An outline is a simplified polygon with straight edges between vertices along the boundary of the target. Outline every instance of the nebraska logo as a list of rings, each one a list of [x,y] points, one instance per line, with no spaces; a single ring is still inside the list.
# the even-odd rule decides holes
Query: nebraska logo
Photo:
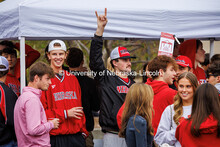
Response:
[[[117,86],[117,91],[120,93],[127,93],[128,91],[128,87],[126,86]]]
[[[55,101],[66,99],[77,99],[77,95],[76,94],[74,90],[74,92],[72,91],[69,91],[65,92],[58,92],[53,94],[55,98]]]

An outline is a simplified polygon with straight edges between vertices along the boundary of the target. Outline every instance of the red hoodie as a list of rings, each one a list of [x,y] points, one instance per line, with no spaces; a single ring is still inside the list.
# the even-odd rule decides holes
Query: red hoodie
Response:
[[[168,84],[162,81],[158,81],[148,78],[146,84],[150,85],[152,88],[154,92],[153,108],[155,113],[152,121],[152,125],[154,129],[154,134],[156,134],[158,125],[159,125],[160,119],[163,112],[165,108],[169,105],[173,104],[173,99],[177,92],[177,91],[170,88],[169,88]]]
[[[199,130],[200,130],[201,135],[200,137],[196,137],[192,135],[190,130],[191,128],[192,121],[189,121],[185,119],[181,122],[179,126],[177,127],[175,136],[182,146],[183,147],[219,147],[220,145],[220,138],[217,138],[217,125],[218,121],[213,118],[213,115],[210,115],[201,125]]]
[[[195,69],[195,62],[196,46],[196,39],[190,39],[192,40],[187,40],[182,43],[179,48],[179,54],[182,55],[186,56],[190,58],[193,66],[193,72],[196,76],[200,84],[205,83],[206,83],[206,78],[204,70],[198,66]]]

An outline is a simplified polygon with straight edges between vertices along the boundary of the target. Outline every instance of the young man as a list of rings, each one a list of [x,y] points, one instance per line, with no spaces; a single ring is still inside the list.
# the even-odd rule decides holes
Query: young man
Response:
[[[152,123],[152,125],[154,129],[154,134],[156,134],[158,125],[159,125],[160,118],[165,108],[169,105],[173,104],[173,99],[177,92],[167,86],[173,84],[174,78],[175,80],[177,66],[176,62],[173,58],[162,55],[163,56],[158,56],[153,59],[149,64],[148,66],[148,70],[152,78],[151,80],[149,77],[146,83],[147,84],[151,86],[152,86],[154,93],[153,107],[155,112]]]
[[[198,64],[204,62],[205,58],[205,51],[204,51],[202,42],[200,40],[192,39],[191,40],[187,40],[182,43],[181,44],[179,50],[179,54],[182,55],[186,56],[190,58],[193,66],[193,72],[196,76],[200,84],[206,83],[206,78],[204,70],[200,67],[199,68]]]
[[[41,103],[40,99],[42,92],[48,90],[48,88],[51,83],[51,82],[50,78],[54,77],[54,74],[52,69],[46,64],[42,62],[39,62],[31,66],[29,73],[30,80],[29,81],[28,86],[23,88],[23,92],[22,94],[18,99],[15,106],[14,113],[15,130],[17,138],[18,143],[18,147],[31,146],[41,146],[50,147],[50,143],[49,132],[52,128],[57,129],[59,125],[59,119],[55,118],[49,121],[47,121],[46,115],[43,107]]]
[[[220,60],[217,61],[214,61],[214,62],[210,64],[207,70],[207,82],[215,86],[219,92],[220,95]]]
[[[97,93],[97,90],[95,81],[91,78],[89,78],[86,74],[86,70],[83,66],[84,63],[83,54],[82,50],[81,50],[77,48],[69,48],[68,50],[68,54],[66,62],[69,67],[70,73],[74,75],[75,75],[79,82],[81,89],[82,97],[81,95],[83,110],[85,114],[86,120],[86,128],[89,133],[89,135],[86,139],[86,147],[93,147],[94,145],[92,132],[94,128],[94,120],[92,111],[99,111],[100,107],[100,100]]]
[[[50,131],[51,147],[60,147],[85,146],[85,137],[89,135],[86,129],[85,122],[86,122],[81,102],[81,90],[77,78],[73,75],[62,69],[62,66],[67,55],[66,52],[66,47],[64,42],[60,40],[54,40],[49,43],[47,56],[49,60],[51,67],[55,73],[55,78],[50,79],[52,83],[49,87],[48,91],[43,92],[41,100],[42,103],[46,112],[47,118],[59,118],[60,122],[60,128]]]
[[[6,79],[7,74],[9,70],[9,64],[6,58],[2,56],[0,56],[0,146],[12,146],[16,147],[17,145],[16,137],[14,127],[14,108],[17,98],[16,94],[6,85],[4,84]]]
[[[2,51],[2,56],[3,56],[8,60],[9,64],[9,74],[8,72],[5,84],[9,86],[17,95],[18,96],[20,96],[20,82],[16,76],[15,74],[12,74],[14,70],[15,66],[17,62],[17,53],[15,49],[10,47],[5,47]]]
[[[105,68],[104,63],[102,59],[102,51],[103,43],[102,36],[106,25],[108,20],[106,16],[107,14],[107,9],[105,9],[105,15],[98,15],[96,11],[97,23],[97,29],[93,39],[92,39],[90,51],[90,69],[94,71],[97,74],[95,78],[98,84],[98,88],[100,97],[101,98],[100,113],[99,121],[103,132],[105,133],[103,139],[104,147],[119,147],[126,146],[125,140],[118,137],[118,133],[119,129],[117,125],[116,116],[119,109],[124,102],[127,91],[128,93],[128,89],[134,82],[133,80],[129,79],[127,73],[131,72],[131,64],[130,59],[132,58],[126,48],[122,47],[117,47],[113,49],[110,55],[112,65],[114,69],[114,72],[111,72]]]
[[[176,81],[179,75],[180,75],[185,72],[190,72],[188,71],[192,72],[192,65],[191,61],[188,57],[180,55],[178,56],[177,56],[175,60],[176,60],[176,62],[178,65],[176,73],[176,77],[172,85],[169,85],[169,87],[175,90],[177,90],[177,85]]]
[[[30,67],[40,56],[40,53],[36,50],[35,50],[30,46],[26,44],[25,45],[25,52],[26,56],[25,60],[26,64],[26,69]],[[19,80],[20,80],[20,58],[17,58],[17,55],[13,62],[14,66],[10,68],[9,73],[13,75]],[[15,49],[19,51],[20,51],[20,45],[19,43],[15,43],[14,45],[14,43],[10,41],[5,40],[0,42],[0,54],[2,50],[7,47]]]

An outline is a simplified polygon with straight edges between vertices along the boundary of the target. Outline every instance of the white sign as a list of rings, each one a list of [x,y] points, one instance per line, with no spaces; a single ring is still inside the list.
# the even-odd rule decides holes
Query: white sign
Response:
[[[161,32],[160,44],[159,45],[158,56],[161,55],[166,55],[172,57],[173,53],[174,45],[174,36],[172,34]]]

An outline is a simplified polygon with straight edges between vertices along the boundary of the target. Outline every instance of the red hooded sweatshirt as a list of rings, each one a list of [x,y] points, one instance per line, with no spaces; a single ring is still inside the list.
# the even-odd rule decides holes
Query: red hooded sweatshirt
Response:
[[[213,115],[211,115],[201,124],[200,129],[201,136],[200,137],[196,137],[192,135],[190,130],[191,128],[192,121],[191,121],[184,119],[177,128],[175,136],[182,146],[183,147],[219,147],[220,145],[220,138],[217,138],[217,125],[218,121],[213,118]]]
[[[169,88],[168,84],[162,81],[158,81],[148,78],[146,84],[150,85],[152,88],[154,92],[153,108],[155,113],[153,117],[152,124],[152,125],[154,129],[154,135],[156,134],[158,125],[159,125],[160,119],[163,112],[165,108],[169,105],[173,104],[173,100],[175,95],[176,95],[177,91],[170,88]]]
[[[198,66],[195,69],[195,62],[196,46],[196,39],[190,39],[192,40],[187,40],[182,43],[179,48],[179,54],[182,55],[186,56],[190,58],[193,66],[193,72],[196,76],[200,84],[205,83],[206,83],[206,78],[204,70]]]

